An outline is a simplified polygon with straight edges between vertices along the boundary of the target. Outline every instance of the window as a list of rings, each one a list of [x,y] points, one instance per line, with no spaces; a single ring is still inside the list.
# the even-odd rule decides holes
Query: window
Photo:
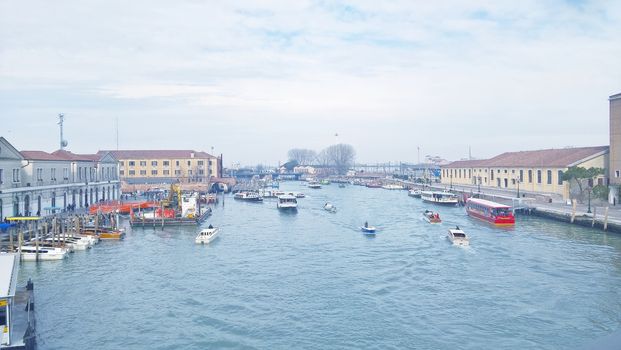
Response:
[[[82,180],[82,167],[78,167],[78,179],[81,180]]]
[[[522,182],[524,181],[523,176],[523,170],[519,170],[519,181]]]
[[[68,180],[69,179],[68,172],[68,168],[63,168],[63,178],[64,180]]]
[[[129,166],[131,167],[135,166],[135,161],[129,161]]]
[[[557,181],[558,185],[562,185],[563,183],[563,171],[559,170],[558,173],[558,179]]]
[[[552,172],[551,170],[547,170],[547,184],[552,184]]]
[[[208,161],[209,166],[210,165],[211,166],[213,162],[211,159]]]
[[[174,165],[178,166],[180,165],[180,164],[179,160],[175,161],[176,164]]]
[[[3,169],[0,169],[0,184],[4,183],[3,182]],[[2,218],[1,214],[0,217],[1,218]]]
[[[506,174],[508,172],[507,169],[504,169],[504,173]]]
[[[145,161],[140,161],[139,165],[143,167],[147,165],[147,162]]]
[[[528,170],[528,182],[531,183],[533,182],[532,177],[532,170]]]
[[[130,176],[134,176],[135,174],[135,170],[129,170],[129,174]]]
[[[188,170],[188,176],[192,176],[192,170]]]
[[[140,170],[140,175],[146,175],[146,170]]]
[[[173,173],[177,176],[181,175],[181,170],[175,170],[175,173]]]
[[[170,175],[170,171],[168,170],[163,170],[163,175]]]
[[[199,169],[198,172],[199,175],[204,175],[204,170],[203,169]]]
[[[542,182],[542,172],[541,170],[537,170],[537,183],[541,184]]]
[[[56,180],[56,168],[52,168],[51,171],[51,180],[54,181]]]
[[[189,159],[187,162],[187,166],[191,166],[191,162]]]
[[[124,161],[119,161],[119,163],[120,167],[124,167]]]
[[[170,162],[168,161],[163,161],[163,166],[169,166],[170,164]]]
[[[198,162],[197,160],[197,164],[200,166],[203,166],[204,165],[204,161],[203,160],[199,160]]]
[[[493,181],[494,179],[494,174],[493,169],[490,173],[490,180]]]
[[[156,170],[152,170],[151,173],[151,175],[158,175],[158,171]]]
[[[13,182],[20,182],[20,174],[19,169],[13,169],[12,175],[13,179]]]
[[[36,175],[37,181],[43,181],[43,169],[41,168],[37,168],[36,171]]]
[[[615,173],[615,177],[618,178],[621,176],[621,174],[620,170],[616,170]]]
[[[120,175],[123,176],[124,176],[124,170],[120,170]]]
[[[151,161],[151,166],[157,166],[158,165],[158,161]]]

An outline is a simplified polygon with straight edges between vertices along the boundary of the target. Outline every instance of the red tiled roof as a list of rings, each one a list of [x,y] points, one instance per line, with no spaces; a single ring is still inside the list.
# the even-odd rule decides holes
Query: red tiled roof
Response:
[[[25,159],[30,160],[48,160],[55,161],[66,160],[58,156],[42,151],[20,151],[20,152]]]
[[[58,150],[52,153],[52,155],[54,155],[60,158],[65,160],[86,161],[99,161],[103,155],[101,156],[97,154],[75,154],[69,151],[63,150]]]
[[[448,164],[445,168],[489,167],[539,167],[543,166],[550,167],[567,167],[572,166],[579,162],[609,150],[609,146],[598,146],[596,147],[587,147],[539,150],[531,151],[507,152],[487,160],[459,161]]]
[[[116,159],[158,159],[167,158],[171,159],[176,158],[192,158],[190,154],[194,153],[194,158],[216,158],[205,152],[198,152],[191,150],[111,150],[113,151],[102,150],[97,153],[100,154],[109,152],[113,154]]]

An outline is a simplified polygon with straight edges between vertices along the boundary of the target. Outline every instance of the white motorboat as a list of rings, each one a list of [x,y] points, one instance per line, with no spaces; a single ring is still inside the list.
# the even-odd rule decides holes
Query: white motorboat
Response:
[[[327,212],[336,213],[337,211],[337,207],[332,204],[328,202],[324,204],[324,210],[329,211]]]
[[[322,187],[320,183],[315,181],[308,183],[308,187],[312,189],[320,189]]]
[[[434,224],[435,223],[441,223],[441,219],[439,215],[439,213],[430,211],[431,210],[425,210],[423,213],[423,217],[426,222]]]
[[[54,237],[45,238],[45,242],[53,244],[56,243],[61,244],[65,244],[70,247],[74,250],[86,250],[91,248],[92,244],[88,240],[84,239],[69,237],[60,237],[62,238]]]
[[[410,196],[416,198],[421,198],[421,195],[422,191],[418,189],[412,189],[408,191],[408,196]]]
[[[219,232],[219,229],[214,227],[210,225],[209,228],[204,229],[199,232],[195,239],[195,243],[200,244],[207,244],[209,243],[216,238]]]
[[[439,204],[451,205],[455,205],[459,202],[458,196],[452,193],[448,192],[425,191],[421,191],[421,199],[424,201]]]
[[[20,248],[21,252],[21,257],[22,261],[37,261],[37,251],[38,253],[38,260],[42,261],[49,260],[60,260],[64,259],[67,255],[68,251],[66,248],[45,246],[38,246],[38,251],[36,246],[29,245],[25,245]]]
[[[295,196],[291,195],[280,195],[278,198],[277,208],[279,209],[286,210],[297,210],[297,200]]]
[[[468,246],[469,244],[469,240],[467,236],[463,230],[462,230],[457,226],[456,228],[448,230],[447,238],[451,241],[453,245]]]

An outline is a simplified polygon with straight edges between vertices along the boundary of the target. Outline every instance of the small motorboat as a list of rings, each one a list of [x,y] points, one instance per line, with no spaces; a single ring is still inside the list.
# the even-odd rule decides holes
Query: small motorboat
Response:
[[[428,210],[425,210],[423,213],[423,217],[425,220],[426,221],[433,224],[436,223],[441,223],[441,220],[439,214]]]
[[[234,199],[242,200],[246,201],[255,202],[261,202],[263,201],[263,197],[257,193],[255,192],[239,192],[234,195]],[[273,195],[277,195],[274,192]]]
[[[343,183],[340,183],[338,187],[340,188],[344,188],[347,186]]]
[[[308,187],[312,189],[320,189],[322,187],[320,183],[318,182],[313,181],[308,183]]]
[[[456,228],[448,230],[447,238],[451,241],[453,245],[465,246],[469,246],[469,240],[467,236],[463,230],[461,230],[457,225]]]
[[[305,194],[303,193],[296,193],[295,196],[297,198],[305,198]]]
[[[362,226],[360,228],[363,233],[369,235],[374,235],[376,232],[376,227],[372,226],[369,226],[367,222],[364,222],[366,223]]]
[[[327,212],[336,213],[337,211],[337,207],[332,204],[328,202],[324,205],[324,210],[329,211]]]
[[[219,232],[219,229],[210,225],[209,226],[209,227],[200,231],[198,235],[196,236],[195,241],[196,244],[207,244],[209,243],[216,238]]]

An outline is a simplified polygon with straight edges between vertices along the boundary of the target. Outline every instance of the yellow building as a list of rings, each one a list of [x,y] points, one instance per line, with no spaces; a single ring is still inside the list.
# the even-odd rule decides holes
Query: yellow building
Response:
[[[131,184],[146,183],[169,183],[178,180],[182,182],[207,182],[210,178],[221,177],[221,158],[216,157],[205,152],[198,152],[191,150],[119,150],[115,151],[99,151],[102,152],[111,152],[119,161],[119,174],[121,179]]]
[[[607,169],[608,165],[609,149],[607,145],[597,147],[587,147],[514,152],[507,152],[490,159],[458,161],[442,166],[441,183],[448,185],[466,185],[518,190],[531,193],[554,194],[562,195],[564,199],[569,199],[569,184],[562,180],[563,173],[570,167],[575,166],[587,168],[593,167]],[[598,184],[605,184],[605,177],[597,178]]]

